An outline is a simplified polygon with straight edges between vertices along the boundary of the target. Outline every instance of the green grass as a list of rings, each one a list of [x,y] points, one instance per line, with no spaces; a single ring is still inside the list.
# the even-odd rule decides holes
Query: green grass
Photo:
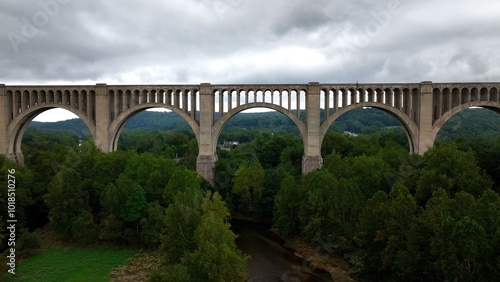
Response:
[[[110,281],[110,271],[118,266],[127,262],[136,252],[132,250],[102,247],[84,248],[73,248],[51,247],[45,251],[26,260],[16,266],[16,274],[14,275],[7,273],[0,277],[0,281],[39,281],[43,282],[56,281],[65,281],[82,282],[90,281],[94,282],[105,281]]]

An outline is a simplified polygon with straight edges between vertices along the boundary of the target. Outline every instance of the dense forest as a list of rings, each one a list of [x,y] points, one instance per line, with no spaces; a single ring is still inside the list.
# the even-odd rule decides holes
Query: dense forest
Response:
[[[230,214],[243,214],[267,225],[283,238],[301,237],[325,253],[342,257],[350,263],[350,276],[366,281],[492,281],[500,278],[500,116],[489,110],[473,109],[456,114],[442,129],[435,147],[422,156],[409,154],[406,136],[398,121],[382,111],[361,108],[343,115],[333,124],[322,145],[323,168],[305,175],[301,175],[302,142],[294,125],[283,115],[274,112],[238,114],[226,125],[218,141],[235,140],[243,143],[231,151],[219,150],[213,186],[206,182],[194,171],[198,146],[189,126],[173,113],[141,112],[126,124],[116,152],[105,154],[95,148],[83,123],[77,120],[54,123],[32,123],[24,135],[23,144],[26,166],[20,166],[2,158],[0,166],[4,172],[9,168],[16,168],[19,185],[17,199],[18,219],[24,230],[20,240],[21,248],[34,248],[32,231],[49,223],[56,233],[78,244],[115,244],[159,250],[165,258],[163,266],[152,275],[151,281],[242,281],[246,276],[246,264],[249,258],[237,249],[229,223]],[[1,190],[0,201],[6,200],[5,191]],[[346,135],[345,131],[360,135]]]

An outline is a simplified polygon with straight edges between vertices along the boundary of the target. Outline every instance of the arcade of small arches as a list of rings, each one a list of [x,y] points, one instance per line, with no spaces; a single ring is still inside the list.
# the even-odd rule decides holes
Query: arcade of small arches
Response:
[[[398,119],[406,130],[410,146],[410,152],[422,154],[432,147],[439,130],[452,116],[463,110],[473,107],[484,107],[500,112],[500,83],[434,83],[425,81],[420,83],[398,84],[324,84],[312,82],[307,84],[285,85],[214,85],[207,83],[196,85],[113,85],[99,84],[87,86],[12,86],[0,85],[0,154],[20,163],[24,162],[21,146],[22,137],[30,121],[40,113],[52,108],[63,108],[75,114],[88,126],[96,144],[104,153],[116,150],[119,136],[126,121],[138,112],[150,108],[165,108],[178,114],[189,124],[195,134],[199,147],[197,170],[208,182],[213,180],[213,170],[217,158],[215,153],[218,137],[224,126],[233,116],[242,111],[253,108],[267,108],[278,111],[288,117],[299,129],[304,145],[302,168],[304,174],[322,166],[321,145],[327,130],[336,119],[346,112],[362,107],[373,107],[389,113]]]

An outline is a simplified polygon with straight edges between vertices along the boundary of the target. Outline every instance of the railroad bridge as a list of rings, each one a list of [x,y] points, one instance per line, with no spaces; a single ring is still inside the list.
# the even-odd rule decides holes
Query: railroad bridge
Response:
[[[97,146],[104,152],[117,150],[117,143],[125,122],[137,112],[150,108],[165,108],[178,114],[189,124],[195,134],[199,147],[196,170],[206,179],[211,181],[216,160],[216,146],[220,132],[231,117],[244,110],[260,107],[275,110],[287,116],[299,129],[304,146],[302,172],[306,173],[322,166],[321,147],[324,136],[331,124],[344,113],[360,107],[371,107],[385,111],[397,118],[406,130],[411,153],[423,154],[432,146],[441,127],[455,114],[471,107],[485,107],[500,113],[500,83],[435,83],[426,81],[419,83],[341,84],[325,84],[314,82],[303,84],[218,85],[207,83],[192,85],[109,85],[105,84],[65,86],[38,85],[22,86],[0,85],[0,154],[20,163],[24,162],[21,146],[22,137],[29,123],[39,114],[51,108],[63,108],[75,114],[87,125]]]

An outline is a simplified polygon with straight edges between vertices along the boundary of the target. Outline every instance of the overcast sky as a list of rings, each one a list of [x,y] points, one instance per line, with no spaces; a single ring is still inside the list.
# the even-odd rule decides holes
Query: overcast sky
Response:
[[[218,83],[304,83],[315,81],[326,83],[353,82],[417,82],[428,80],[437,82],[484,81],[500,81],[500,2],[491,0],[466,1],[462,0],[390,0],[384,1],[314,0],[310,1],[290,0],[140,0],[85,0],[0,0],[0,82],[8,85],[17,84],[198,84],[203,82]]]

